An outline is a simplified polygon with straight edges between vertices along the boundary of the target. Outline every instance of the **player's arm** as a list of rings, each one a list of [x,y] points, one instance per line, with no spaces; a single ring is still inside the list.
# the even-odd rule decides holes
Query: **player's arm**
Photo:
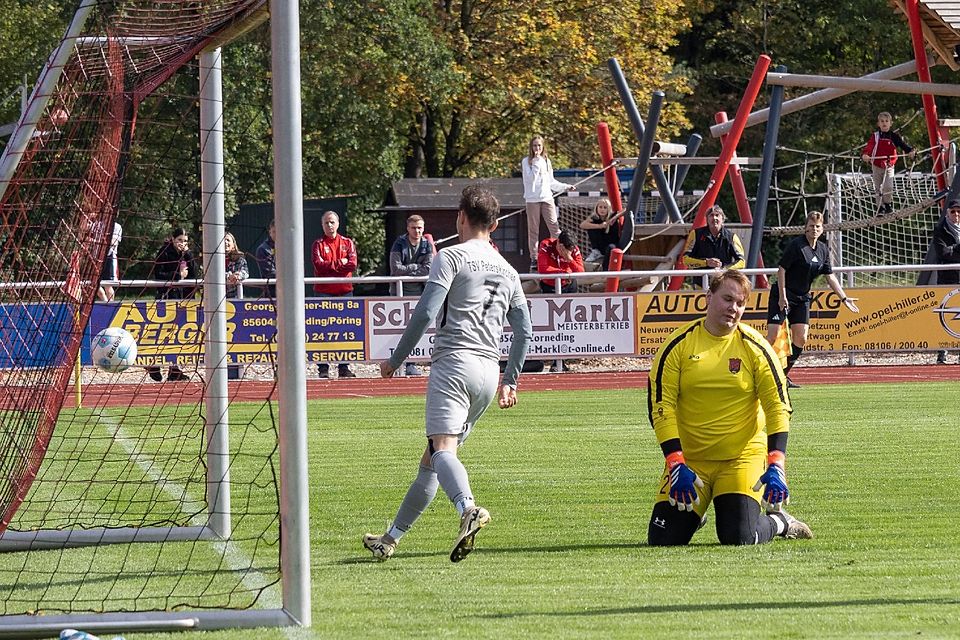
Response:
[[[524,300],[524,303],[513,306],[507,311],[507,320],[513,331],[513,338],[501,383],[501,388],[499,396],[499,407],[508,408],[517,403],[516,392],[518,378],[524,362],[529,345],[532,341],[532,324],[527,306]]]
[[[733,262],[725,266],[725,268],[732,269],[743,269],[745,266],[745,256],[743,247],[740,238],[736,233],[732,233],[731,237],[733,252]]]
[[[324,260],[322,250],[323,245],[321,240],[316,240],[312,247],[312,261],[316,277],[334,277],[338,275],[333,265],[333,260]]]
[[[827,277],[828,284],[833,291],[841,298],[841,302],[850,310],[855,313],[859,313],[859,309],[855,302],[859,298],[848,297],[835,274],[829,273]]]
[[[708,266],[706,260],[693,255],[696,241],[696,229],[693,229],[689,232],[683,252],[683,263],[686,267],[698,269],[706,268]]]
[[[750,340],[756,350],[755,355],[755,379],[759,398],[766,422],[768,453],[766,470],[756,482],[753,490],[762,490],[761,505],[767,510],[778,511],[790,500],[785,473],[785,455],[789,429],[789,420],[792,408],[786,389],[786,379],[775,353],[765,339]]]
[[[435,320],[447,294],[447,288],[434,281],[429,281],[426,285],[424,290],[396,347],[388,360],[381,363],[381,376],[390,377],[407,358],[412,350],[420,340],[426,331],[431,321]]]

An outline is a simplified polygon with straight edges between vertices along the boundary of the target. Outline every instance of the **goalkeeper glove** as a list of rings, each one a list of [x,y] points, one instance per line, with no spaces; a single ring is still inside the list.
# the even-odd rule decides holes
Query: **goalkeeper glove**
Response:
[[[753,491],[758,491],[765,486],[762,493],[761,504],[765,510],[777,512],[781,511],[783,505],[789,503],[789,492],[786,481],[785,470],[785,456],[783,452],[776,450],[768,452],[767,460],[768,466],[766,472],[761,476],[753,487]]]
[[[670,478],[670,484],[668,499],[671,506],[675,506],[681,511],[693,511],[693,505],[699,503],[699,497],[696,491],[696,487],[702,487],[703,483],[696,473],[685,464],[684,457],[682,451],[676,451],[665,457]]]

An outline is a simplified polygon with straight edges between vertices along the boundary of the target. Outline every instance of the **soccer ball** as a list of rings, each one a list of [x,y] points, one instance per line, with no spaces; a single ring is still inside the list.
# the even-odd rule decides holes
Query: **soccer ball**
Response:
[[[93,363],[102,370],[111,373],[119,373],[134,365],[137,357],[137,345],[132,335],[121,327],[108,327],[97,334],[93,339],[91,353]]]

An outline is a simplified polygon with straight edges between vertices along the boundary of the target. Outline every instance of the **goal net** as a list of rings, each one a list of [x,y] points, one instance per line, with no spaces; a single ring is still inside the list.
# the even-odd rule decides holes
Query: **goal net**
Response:
[[[825,226],[837,266],[890,265],[915,265],[924,263],[932,232],[940,217],[942,202],[934,199],[937,194],[936,177],[932,174],[913,172],[895,174],[893,189],[893,211],[889,213],[878,213],[879,204],[871,174],[862,173],[828,173],[828,189]],[[894,285],[914,285],[916,280],[916,272],[902,271],[871,273],[857,272],[845,281],[855,286]]]
[[[283,610],[278,435],[271,395],[276,390],[272,375],[251,401],[226,392],[227,359],[211,360],[214,316],[229,313],[223,286],[193,279],[174,296],[155,271],[154,257],[173,226],[182,225],[190,236],[197,278],[222,268],[224,227],[204,206],[213,186],[202,184],[201,152],[211,134],[201,130],[202,85],[209,69],[196,61],[266,19],[266,0],[139,0],[129,1],[83,0],[65,39],[45,69],[0,163],[0,492],[0,635],[43,635],[71,625],[89,630],[202,628],[296,624]],[[97,322],[131,328],[141,346],[141,366],[117,375],[78,365]],[[139,282],[135,288],[119,289],[114,303],[94,304],[105,286],[118,280]],[[115,222],[122,226],[120,270],[111,271]],[[175,335],[176,348],[164,347],[161,337]]]

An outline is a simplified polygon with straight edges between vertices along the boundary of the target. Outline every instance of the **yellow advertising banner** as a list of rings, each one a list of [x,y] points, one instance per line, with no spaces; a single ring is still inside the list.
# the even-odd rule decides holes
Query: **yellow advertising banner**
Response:
[[[916,287],[849,289],[846,294],[857,299],[860,313],[852,313],[831,290],[812,290],[810,331],[805,350],[831,352],[858,351],[910,351],[960,348],[960,288],[939,286],[935,287]],[[653,355],[674,329],[691,320],[703,316],[706,308],[706,295],[702,290],[637,294],[637,355]],[[756,290],[750,295],[743,320],[765,334],[769,290]]]

